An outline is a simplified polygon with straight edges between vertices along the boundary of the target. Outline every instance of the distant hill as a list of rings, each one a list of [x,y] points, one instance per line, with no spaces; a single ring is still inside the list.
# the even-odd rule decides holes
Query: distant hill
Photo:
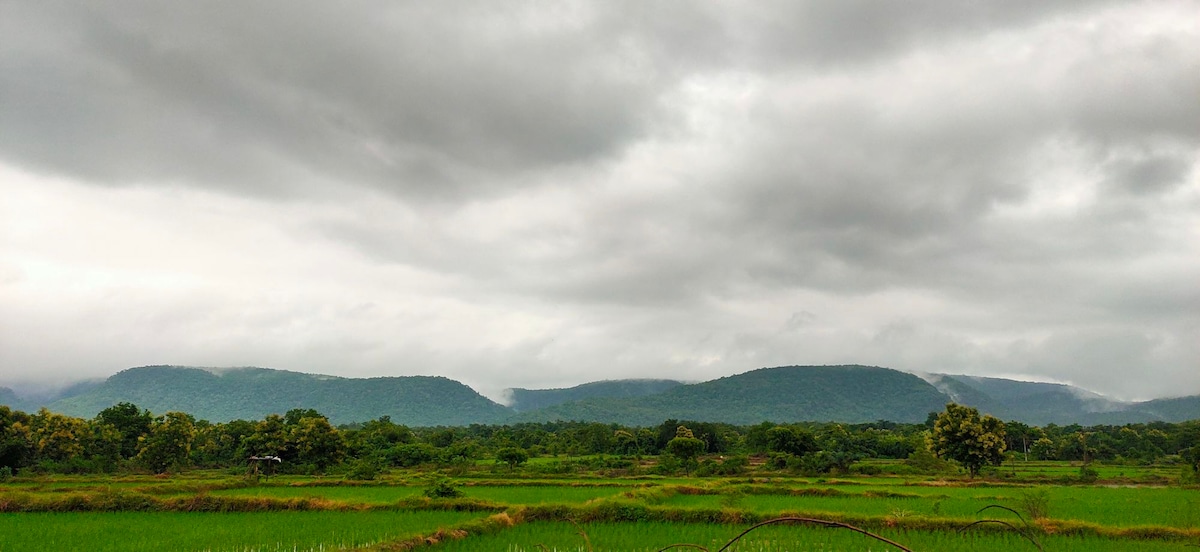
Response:
[[[41,389],[32,391],[27,390],[23,393],[8,387],[0,387],[0,405],[6,405],[13,409],[28,412],[36,412],[41,408],[49,405],[62,398],[81,394],[99,385],[103,380],[85,380],[72,383],[66,387],[50,390]]]
[[[624,380],[610,380],[588,383],[569,388],[553,389],[533,389],[513,388],[507,390],[511,400],[510,408],[518,412],[532,411],[564,403],[586,399],[603,398],[635,397],[658,394],[684,384],[676,380],[656,379],[626,379]]]
[[[1156,419],[1175,422],[1200,419],[1200,396],[1189,396],[1187,397],[1157,399],[1149,401],[1135,403],[1132,408],[1137,411],[1144,412]]]
[[[889,369],[854,365],[850,366],[795,366],[759,369],[702,383],[678,386],[659,394],[640,397],[588,399],[566,403],[521,414],[517,419],[525,421],[580,420],[633,425],[655,425],[669,418],[747,424],[769,421],[781,422],[804,421],[868,422],[882,419],[907,422],[924,421],[929,412],[943,410],[948,398],[921,379],[911,374]]]
[[[1007,379],[956,375],[934,374],[925,378],[956,402],[972,406],[984,412],[1005,420],[1015,420],[1036,425],[1056,424],[1064,425],[1077,423],[1083,425],[1119,425],[1159,420],[1173,422],[1200,419],[1200,397],[1187,397],[1175,399],[1162,399],[1139,403],[1131,403],[1114,400],[1084,389],[1064,384],[1016,381]]]
[[[156,414],[172,411],[182,411],[213,422],[241,419],[260,419],[271,413],[282,414],[293,408],[313,408],[330,418],[333,423],[364,421],[387,415],[395,422],[414,426],[461,425],[502,422],[512,412],[459,382],[442,377],[419,376],[354,379],[258,368],[244,368],[213,370],[186,367],[153,366],[123,370],[100,385],[81,394],[59,400],[49,405],[52,410],[75,416],[92,417],[101,410],[119,402],[131,402]]]
[[[26,410],[23,406],[23,402],[13,390],[7,387],[0,387],[0,405],[5,405],[15,410]]]
[[[314,408],[336,423],[361,422],[387,415],[396,422],[414,426],[489,424],[531,421],[573,420],[651,426],[671,418],[743,424],[802,421],[872,422],[877,420],[920,422],[952,400],[1006,420],[1015,420],[1039,426],[1049,424],[1114,425],[1159,420],[1171,422],[1200,419],[1200,395],[1127,404],[1069,385],[947,374],[916,375],[885,368],[852,365],[844,366],[793,366],[759,369],[693,385],[671,380],[624,380],[595,382],[566,389],[512,389],[513,409],[495,403],[465,385],[443,377],[420,376],[355,379],[258,368],[205,369],[188,367],[156,366],[127,369],[101,382],[85,382],[63,389],[52,396],[26,397],[0,387],[0,403],[30,413],[44,405],[55,411],[87,418],[118,402],[127,401],[158,414],[175,409],[214,422],[236,419],[255,419],[296,408]]]

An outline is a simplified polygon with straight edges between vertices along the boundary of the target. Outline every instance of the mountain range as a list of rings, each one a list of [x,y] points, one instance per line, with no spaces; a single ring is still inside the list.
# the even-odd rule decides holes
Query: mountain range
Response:
[[[75,385],[52,397],[20,397],[10,389],[0,387],[0,403],[28,411],[44,406],[53,411],[87,418],[118,402],[130,402],[157,414],[176,409],[213,422],[256,418],[297,408],[314,408],[336,423],[360,422],[389,415],[394,422],[415,426],[452,426],[569,420],[651,426],[670,418],[752,425],[760,422],[829,421],[855,423],[876,421],[919,422],[951,401],[969,405],[1000,418],[1038,425],[1051,423],[1088,425],[1200,419],[1200,396],[1125,403],[1070,385],[948,374],[917,375],[881,367],[846,365],[842,366],[794,366],[763,368],[704,382],[688,383],[672,380],[624,380],[593,382],[565,389],[508,389],[509,405],[498,404],[456,380],[429,376],[350,378],[259,368],[211,368],[152,366],[127,369],[99,382]]]

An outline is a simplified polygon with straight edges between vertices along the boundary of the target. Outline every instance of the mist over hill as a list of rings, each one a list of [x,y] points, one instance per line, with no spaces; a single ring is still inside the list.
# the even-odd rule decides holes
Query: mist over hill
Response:
[[[663,379],[628,379],[626,380],[609,380],[587,383],[568,388],[542,389],[533,389],[513,388],[506,390],[509,400],[508,406],[518,412],[532,411],[574,401],[602,398],[636,397],[659,394],[684,384],[680,381]]]
[[[182,411],[213,422],[258,418],[296,408],[314,408],[336,423],[360,422],[389,415],[395,422],[413,426],[451,426],[568,420],[651,426],[670,418],[752,425],[761,422],[831,421],[852,423],[877,421],[920,422],[950,401],[970,405],[1002,419],[1034,424],[1120,424],[1158,420],[1175,422],[1200,418],[1200,395],[1133,403],[1118,401],[1069,385],[947,374],[914,374],[881,367],[847,365],[843,366],[789,366],[758,369],[705,382],[686,384],[673,380],[622,380],[594,382],[564,389],[510,389],[511,405],[500,405],[463,384],[444,377],[423,376],[348,378],[260,368],[210,368],[151,366],[123,370],[102,382],[89,382],[68,387],[53,396],[27,397],[8,388],[0,388],[0,404],[31,412],[42,406],[70,415],[89,417],[118,402],[130,402],[155,413]]]

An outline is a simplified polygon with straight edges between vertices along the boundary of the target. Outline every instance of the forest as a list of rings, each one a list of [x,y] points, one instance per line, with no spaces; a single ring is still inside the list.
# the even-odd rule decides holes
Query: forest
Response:
[[[43,409],[31,414],[0,405],[0,475],[10,477],[17,474],[174,473],[190,469],[243,468],[251,456],[277,457],[281,474],[347,474],[364,478],[385,469],[418,467],[447,468],[474,466],[492,460],[511,469],[537,457],[528,469],[564,474],[578,468],[605,469],[617,475],[637,474],[738,475],[754,464],[801,474],[842,473],[879,468],[870,464],[855,466],[860,460],[889,459],[902,461],[888,469],[924,473],[946,472],[959,467],[937,449],[934,432],[939,413],[931,412],[925,424],[880,422],[857,424],[812,423],[739,425],[671,419],[649,428],[584,422],[556,422],[450,427],[406,427],[383,417],[362,423],[334,425],[316,409],[294,409],[259,419],[211,423],[182,412],[152,413],[131,403],[119,403],[88,419],[68,416]],[[1193,477],[1200,457],[1200,421],[1091,426],[1049,424],[1041,427],[1011,421],[999,424],[1002,456],[983,468],[995,470],[1003,460],[1055,460],[1122,465],[1177,464]],[[693,450],[680,449],[676,439],[689,438]]]

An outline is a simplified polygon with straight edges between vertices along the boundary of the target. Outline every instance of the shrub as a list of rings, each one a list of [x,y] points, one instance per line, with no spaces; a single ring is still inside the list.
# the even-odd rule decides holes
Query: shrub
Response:
[[[1021,508],[1032,520],[1044,519],[1049,517],[1048,511],[1049,495],[1043,488],[1039,490],[1027,491],[1020,494]]]
[[[364,458],[355,461],[351,466],[345,477],[346,479],[353,480],[367,481],[376,479],[380,471],[378,462],[370,458]]]
[[[463,491],[450,480],[445,478],[441,478],[434,481],[429,487],[424,490],[423,494],[430,498],[456,498],[464,496]]]

